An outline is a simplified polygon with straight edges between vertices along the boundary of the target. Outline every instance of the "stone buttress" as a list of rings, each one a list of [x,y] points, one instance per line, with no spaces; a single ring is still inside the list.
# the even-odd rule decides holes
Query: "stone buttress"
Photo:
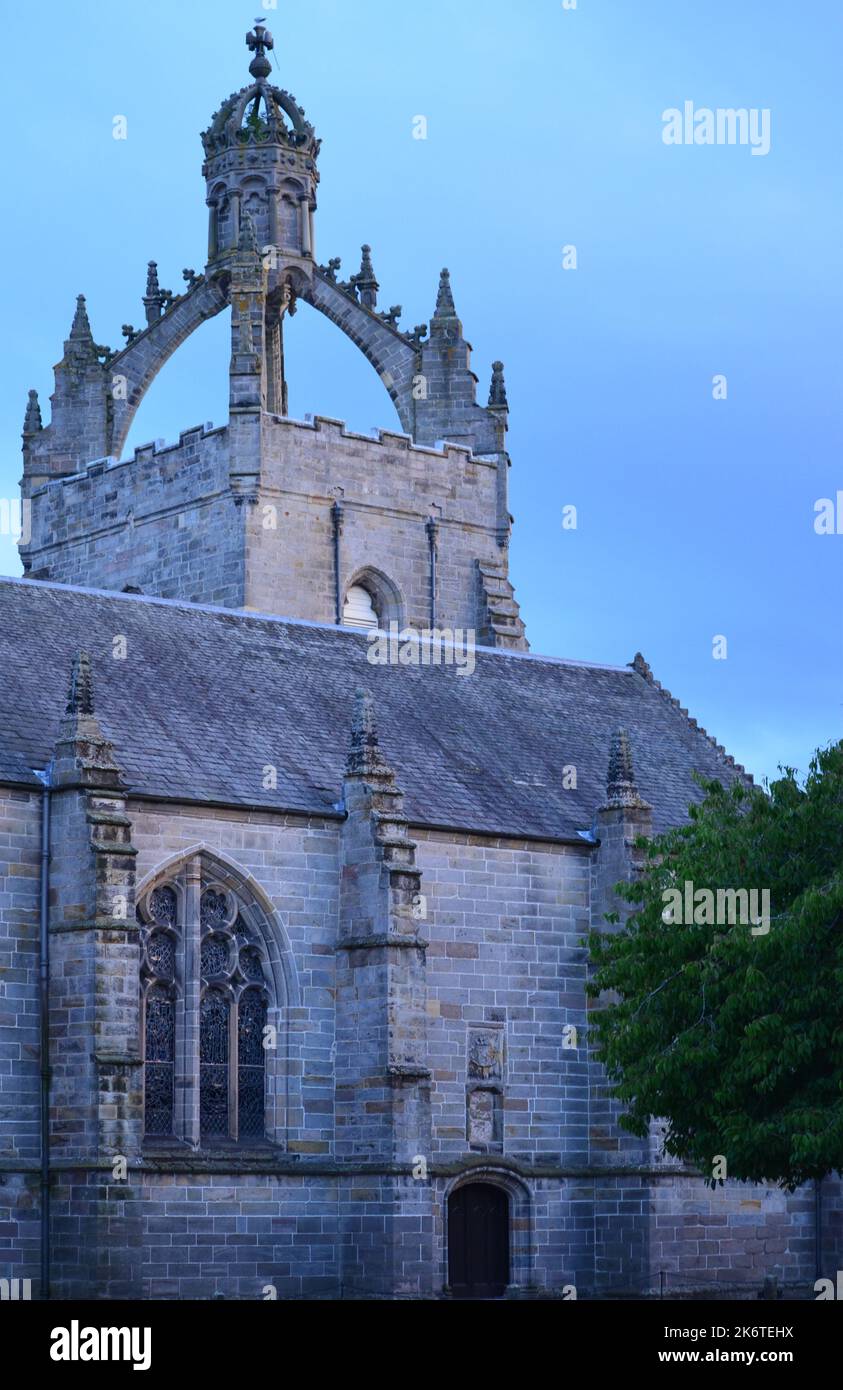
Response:
[[[361,1177],[348,1190],[344,1243],[343,1286],[348,1295],[359,1289],[378,1296],[419,1294],[432,1276],[428,1184],[413,1177],[412,1171],[430,1152],[430,1076],[426,1055],[425,937],[419,872],[393,773],[379,747],[372,698],[366,691],[357,692],[351,746],[344,786],[347,815],[343,835],[337,975],[336,1154],[346,1168],[358,1168]]]

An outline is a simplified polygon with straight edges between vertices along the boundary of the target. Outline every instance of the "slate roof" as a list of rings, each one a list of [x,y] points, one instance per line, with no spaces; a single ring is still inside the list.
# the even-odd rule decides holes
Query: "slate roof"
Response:
[[[652,679],[646,667],[606,667],[479,648],[473,676],[457,675],[455,668],[370,665],[365,633],[171,601],[20,580],[0,578],[0,782],[38,785],[32,771],[48,764],[65,706],[71,662],[78,649],[87,649],[92,659],[96,714],[115,748],[129,791],[144,796],[315,813],[332,811],[340,800],[355,689],[363,685],[373,690],[381,744],[406,795],[405,811],[413,823],[514,836],[568,840],[592,826],[595,808],[604,802],[611,735],[621,726],[629,731],[639,792],[652,805],[656,830],[685,819],[688,801],[699,798],[691,770],[728,781],[743,773]],[[563,767],[577,767],[577,790],[563,788]],[[265,767],[277,767],[277,790],[263,789]],[[114,638],[126,638],[126,659],[114,657]]]

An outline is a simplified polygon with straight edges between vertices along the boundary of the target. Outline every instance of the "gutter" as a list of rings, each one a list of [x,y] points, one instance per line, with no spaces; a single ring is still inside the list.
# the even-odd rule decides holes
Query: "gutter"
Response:
[[[40,1123],[40,1296],[42,1300],[50,1300],[50,1141],[49,1125],[50,1103],[49,1024],[49,918],[51,798],[50,767],[44,771],[35,773],[42,785],[39,938]]]

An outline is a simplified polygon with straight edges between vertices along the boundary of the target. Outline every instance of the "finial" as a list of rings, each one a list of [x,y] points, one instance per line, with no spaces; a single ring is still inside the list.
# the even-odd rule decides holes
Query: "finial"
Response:
[[[450,280],[450,271],[444,267],[441,272],[436,307],[436,317],[456,317],[456,310]]]
[[[73,661],[68,699],[66,707],[66,714],[93,715],[93,681],[89,653],[80,649]]]
[[[380,750],[372,695],[370,691],[361,688],[356,691],[352,726],[351,745],[347,765],[347,775],[354,776],[388,775],[390,770]]]
[[[77,298],[75,311],[71,329],[70,339],[89,343],[93,342],[92,333],[87,313],[85,296],[80,294]]]
[[[260,19],[256,19],[254,32],[249,32],[246,37],[246,42],[249,50],[254,52],[255,56],[250,64],[249,71],[256,80],[261,81],[267,78],[271,72],[271,64],[265,53],[274,49],[274,41],[273,36]]]
[[[147,298],[160,295],[160,289],[157,271],[157,263],[152,259],[148,264],[146,292]]]
[[[504,375],[504,364],[500,361],[495,361],[493,365],[493,371],[488,404],[490,408],[504,409],[508,411],[508,403]]]
[[[361,304],[373,312],[377,306],[377,293],[379,289],[379,284],[376,277],[371,257],[371,246],[364,244],[361,249],[362,255],[360,271],[352,279],[359,294]]]
[[[29,435],[37,433],[42,430],[42,420],[37,390],[30,389],[28,393],[28,399],[23,430],[23,435]]]
[[[639,807],[646,805],[639,796],[634,773],[631,745],[627,731],[619,728],[612,736],[608,766],[606,807],[610,808]]]

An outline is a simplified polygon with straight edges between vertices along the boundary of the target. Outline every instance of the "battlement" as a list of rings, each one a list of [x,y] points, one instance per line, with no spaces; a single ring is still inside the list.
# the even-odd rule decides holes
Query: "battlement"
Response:
[[[523,632],[505,570],[509,520],[505,506],[507,457],[477,458],[469,446],[445,441],[440,447],[417,445],[409,435],[383,428],[371,436],[349,429],[344,421],[322,416],[303,421],[259,411],[254,463],[246,471],[234,426],[199,425],[181,432],[177,443],[151,442],[139,445],[129,459],[97,458],[75,472],[48,481],[32,493],[30,537],[20,548],[28,579],[136,592],[329,623],[339,621],[345,594],[353,584],[369,589],[384,618],[423,627],[435,614],[442,624],[476,630],[502,646],[513,630]]]

